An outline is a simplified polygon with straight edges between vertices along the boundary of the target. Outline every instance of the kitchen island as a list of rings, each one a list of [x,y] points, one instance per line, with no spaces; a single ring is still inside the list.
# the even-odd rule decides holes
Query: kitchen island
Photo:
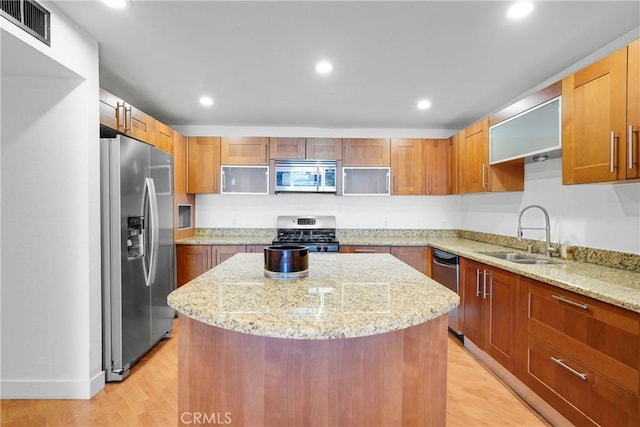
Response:
[[[167,302],[180,313],[179,374],[179,425],[194,424],[194,417],[212,424],[259,426],[303,426],[444,425],[446,412],[447,313],[460,303],[457,295],[388,254],[309,254],[309,277],[297,279],[271,279],[263,276],[263,254],[239,254],[171,293]]]

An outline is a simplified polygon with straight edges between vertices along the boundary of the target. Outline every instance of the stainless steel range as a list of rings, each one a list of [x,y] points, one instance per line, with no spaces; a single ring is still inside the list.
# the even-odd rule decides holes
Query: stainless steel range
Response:
[[[309,252],[338,252],[339,248],[339,243],[336,237],[336,221],[335,216],[278,216],[277,221],[277,237],[273,240],[272,244],[296,244],[304,246],[308,248]]]

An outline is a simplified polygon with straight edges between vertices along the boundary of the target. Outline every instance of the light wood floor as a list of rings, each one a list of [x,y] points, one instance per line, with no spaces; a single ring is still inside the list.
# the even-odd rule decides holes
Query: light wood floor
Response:
[[[29,427],[34,426],[70,427],[117,426],[148,426],[152,427],[173,426],[177,425],[177,373],[178,329],[176,320],[173,337],[160,343],[154,350],[135,365],[130,376],[123,383],[110,383],[91,400],[1,400],[1,426]],[[448,376],[447,427],[501,426],[548,426],[548,424],[463,348],[458,340],[450,337],[448,353]]]

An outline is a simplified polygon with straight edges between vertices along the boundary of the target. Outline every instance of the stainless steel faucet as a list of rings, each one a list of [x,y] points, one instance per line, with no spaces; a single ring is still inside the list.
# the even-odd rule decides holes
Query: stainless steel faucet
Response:
[[[551,246],[550,235],[550,221],[549,216],[547,210],[543,207],[539,205],[530,205],[525,207],[519,212],[518,221],[517,240],[520,241],[522,240],[522,230],[545,230],[546,234],[546,241],[545,252],[547,256],[550,256],[558,251],[558,249]],[[545,220],[545,228],[535,227],[522,227],[521,222],[522,216],[524,212],[531,208],[538,208],[543,212]]]

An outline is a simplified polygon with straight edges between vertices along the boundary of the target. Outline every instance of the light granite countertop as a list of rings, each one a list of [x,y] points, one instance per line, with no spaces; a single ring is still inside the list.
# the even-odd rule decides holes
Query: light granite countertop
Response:
[[[492,252],[503,251],[524,252],[506,246],[458,237],[453,237],[442,232],[429,232],[423,234],[412,232],[396,235],[381,235],[373,231],[351,233],[338,231],[338,237],[341,245],[424,246],[433,246],[454,253],[463,257],[493,266],[611,304],[640,313],[640,272],[637,267],[627,270],[609,267],[588,262],[570,261],[553,258],[554,265],[523,265],[481,254],[480,252]],[[273,234],[255,235],[202,236],[181,240],[177,244],[270,244]],[[629,258],[637,259],[632,254]]]
[[[255,335],[291,339],[334,339],[358,337],[379,334],[402,329],[429,321],[447,313],[459,304],[459,296],[389,254],[309,254],[308,277],[296,279],[272,279],[264,276],[264,256],[260,253],[242,253],[236,255],[171,293],[168,298],[168,304],[183,315],[213,326]]]
[[[519,264],[480,253],[505,251],[521,253],[525,252],[492,244],[460,238],[430,239],[429,245],[477,261],[512,272],[583,295],[640,313],[640,272],[618,269],[585,262],[568,261],[556,258],[551,258],[552,264]],[[533,255],[542,258],[546,258],[541,255]]]

